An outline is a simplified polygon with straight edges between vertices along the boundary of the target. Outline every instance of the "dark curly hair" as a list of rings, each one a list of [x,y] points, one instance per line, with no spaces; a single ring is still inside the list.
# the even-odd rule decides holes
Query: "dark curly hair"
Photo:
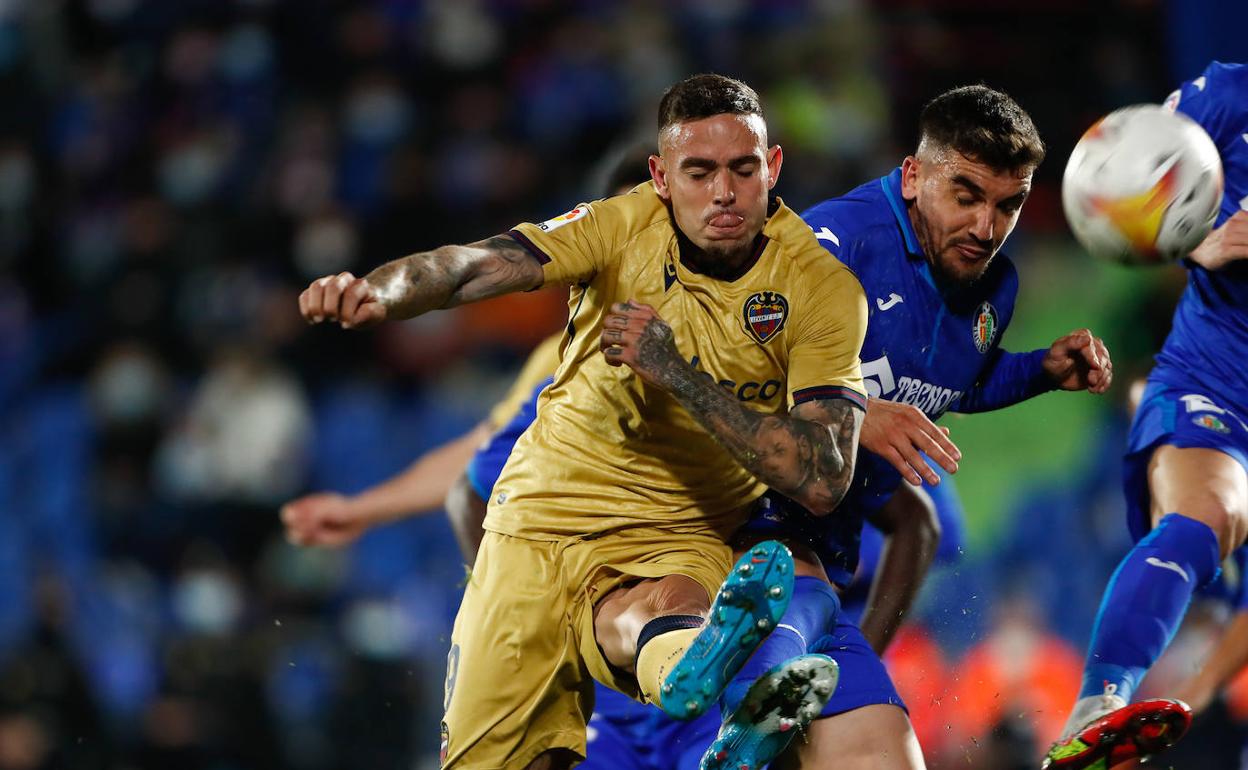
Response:
[[[1030,116],[1008,95],[983,85],[970,85],[952,89],[937,96],[926,104],[920,115],[920,143],[927,142],[953,149],[996,170],[1014,170],[1038,166],[1045,157],[1045,147]]]

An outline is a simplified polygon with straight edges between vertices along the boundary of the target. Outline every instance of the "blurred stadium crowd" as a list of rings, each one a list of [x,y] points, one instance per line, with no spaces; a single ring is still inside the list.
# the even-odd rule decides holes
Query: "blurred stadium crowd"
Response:
[[[34,0],[0,4],[0,384],[0,770],[63,768],[307,769],[435,767],[444,655],[463,569],[448,527],[437,517],[394,525],[342,552],[300,551],[283,542],[276,507],[306,489],[360,490],[479,420],[531,345],[561,324],[563,299],[552,292],[500,300],[362,334],[301,326],[294,298],[309,278],[340,270],[359,271],[418,248],[475,239],[563,211],[598,190],[603,160],[618,148],[650,140],[657,94],[681,75],[708,69],[742,77],[759,89],[787,158],[780,191],[798,210],[890,169],[906,152],[919,106],[943,87],[982,80],[1011,92],[1033,115],[1051,149],[1011,249],[1025,264],[1031,241],[1063,237],[1057,184],[1068,147],[1096,115],[1127,102],[1159,101],[1178,79],[1162,60],[1164,4],[1145,1],[994,4],[768,0],[555,3],[542,0]],[[1116,482],[1122,421],[1107,413],[1093,461],[1063,480],[1034,478],[1026,493],[986,514],[1005,535],[935,578],[891,662],[933,766],[1012,768],[1032,765],[1073,697],[1094,601],[1126,543]],[[1248,712],[1245,695],[1213,736],[1233,746]]]

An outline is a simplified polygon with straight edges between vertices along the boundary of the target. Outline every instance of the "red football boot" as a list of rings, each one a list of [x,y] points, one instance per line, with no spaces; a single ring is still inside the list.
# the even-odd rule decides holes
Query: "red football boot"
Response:
[[[1041,770],[1108,770],[1119,763],[1136,758],[1147,758],[1157,754],[1175,744],[1186,732],[1193,717],[1190,708],[1182,701],[1165,699],[1153,699],[1133,703],[1113,711],[1094,721],[1074,734],[1054,744],[1046,755]]]

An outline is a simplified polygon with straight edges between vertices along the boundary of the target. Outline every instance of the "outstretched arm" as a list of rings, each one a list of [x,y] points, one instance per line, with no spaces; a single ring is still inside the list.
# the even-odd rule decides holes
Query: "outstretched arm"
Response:
[[[870,523],[884,534],[884,543],[860,624],[864,636],[878,654],[883,654],[905,617],[918,593],[939,545],[941,533],[939,520],[931,500],[920,488],[902,484],[886,504],[870,518]]]
[[[1105,393],[1112,383],[1112,361],[1104,342],[1087,329],[1079,329],[1056,339],[1049,348],[1023,353],[1011,353],[998,348],[986,366],[977,384],[949,407],[951,411],[966,413],[983,412],[1007,407],[1054,389],[1073,391],[1085,390],[1096,395]]]
[[[487,512],[488,504],[475,490],[466,472],[460,474],[450,486],[444,505],[454,535],[464,558],[464,563],[469,566],[473,565],[484,535],[483,525]]]
[[[500,235],[465,246],[444,246],[428,252],[417,253],[386,263],[360,279],[347,272],[314,280],[299,296],[300,312],[308,323],[337,322],[344,328],[364,327],[386,320],[411,318],[430,311],[481,300],[512,292],[534,289],[544,281],[542,267],[521,244],[509,235]]]
[[[628,365],[648,382],[670,394],[749,471],[763,483],[797,501],[816,515],[826,515],[840,503],[851,481],[863,411],[845,399],[814,400],[800,404],[787,415],[765,415],[744,406],[709,376],[696,370],[677,352],[670,327],[648,306],[634,302],[616,303],[605,320],[601,346],[610,365]]]
[[[280,513],[289,540],[296,545],[341,546],[352,542],[373,527],[440,509],[452,488],[452,483],[468,463],[477,447],[490,436],[489,424],[483,422],[467,433],[424,454],[399,474],[356,495],[347,496],[326,492],[307,495],[282,505]]]

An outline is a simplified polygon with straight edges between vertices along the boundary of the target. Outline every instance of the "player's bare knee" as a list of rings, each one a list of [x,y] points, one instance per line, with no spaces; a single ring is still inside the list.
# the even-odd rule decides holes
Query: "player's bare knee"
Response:
[[[785,768],[820,768],[833,766],[847,770],[924,770],[924,761],[914,731],[904,711],[896,706],[876,704],[825,719],[818,719],[812,724],[805,743],[790,750],[788,762],[779,766]]]
[[[697,581],[682,575],[675,575],[649,581],[644,581],[642,585],[644,589],[639,599],[641,610],[653,618],[665,615],[704,615],[709,611],[710,599],[705,589]]]
[[[595,638],[608,662],[624,671],[631,671],[636,653],[636,641],[647,622],[664,615],[707,615],[710,602],[705,589],[693,579],[683,576],[668,576],[663,578],[646,580],[612,590],[595,606],[594,625]]]
[[[1218,534],[1221,558],[1226,559],[1231,552],[1248,542],[1248,503],[1239,494],[1232,499],[1228,496],[1220,496],[1217,508],[1217,512],[1222,521],[1222,530],[1215,529],[1215,534]]]

